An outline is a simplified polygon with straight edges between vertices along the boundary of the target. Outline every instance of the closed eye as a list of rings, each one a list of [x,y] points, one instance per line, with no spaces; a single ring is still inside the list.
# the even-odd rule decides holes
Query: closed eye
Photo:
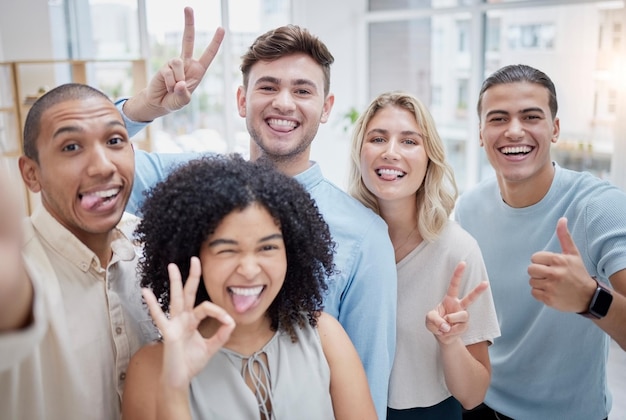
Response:
[[[260,247],[260,251],[269,251],[278,250],[279,248],[280,247],[274,244],[266,244]]]

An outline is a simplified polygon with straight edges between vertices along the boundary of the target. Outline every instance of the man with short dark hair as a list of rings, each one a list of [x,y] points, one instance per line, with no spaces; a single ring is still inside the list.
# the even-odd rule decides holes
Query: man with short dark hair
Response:
[[[591,175],[562,168],[551,159],[550,146],[558,140],[560,130],[555,86],[546,74],[525,64],[502,67],[484,81],[478,102],[480,122],[480,141],[496,174],[461,196],[455,211],[456,220],[478,241],[485,260],[502,335],[489,347],[492,370],[492,380],[482,410],[467,413],[466,418],[564,419],[583,420],[607,418],[611,407],[611,397],[606,380],[606,367],[609,341],[611,337],[626,350],[626,194],[614,186]]]

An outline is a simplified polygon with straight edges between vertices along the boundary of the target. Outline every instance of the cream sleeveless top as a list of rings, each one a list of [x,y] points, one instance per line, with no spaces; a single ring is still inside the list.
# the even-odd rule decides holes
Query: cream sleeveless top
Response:
[[[212,358],[208,364],[191,382],[190,400],[193,419],[230,420],[260,419],[267,400],[271,403],[271,413],[265,418],[274,420],[297,419],[325,420],[334,419],[334,415],[330,393],[330,370],[321,345],[318,330],[307,324],[304,329],[297,328],[298,343],[293,343],[288,333],[278,331],[263,348],[248,358],[227,349],[222,349]],[[256,363],[259,378],[256,394],[252,392],[243,379],[246,370],[253,368]],[[268,362],[266,366],[261,356],[265,352]],[[268,388],[262,384],[269,384]]]

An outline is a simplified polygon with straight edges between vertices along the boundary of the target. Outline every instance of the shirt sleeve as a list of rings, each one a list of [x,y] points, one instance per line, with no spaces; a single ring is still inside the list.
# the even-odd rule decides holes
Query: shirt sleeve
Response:
[[[123,111],[123,107],[124,103],[129,99],[127,98],[121,98],[114,102],[119,111],[126,125],[127,130],[130,138],[138,133],[144,128],[149,125],[153,121],[145,122],[137,122],[130,119],[125,115]]]
[[[160,181],[164,180],[175,167],[192,159],[199,157],[200,153],[172,153],[168,154],[150,153],[140,150],[135,150],[135,176],[131,196],[125,210],[127,212],[137,216],[141,215],[140,209],[143,204],[145,197],[145,192],[151,188]],[[130,137],[134,136],[144,128],[152,122],[137,122],[129,119],[123,112],[123,105],[129,98],[121,98],[114,103],[121,114]]]
[[[27,328],[0,334],[0,361],[0,372],[10,369],[18,365],[23,359],[32,354],[43,339],[46,333],[49,324],[46,312],[43,285],[33,280],[33,307],[32,309],[33,321]]]
[[[203,156],[199,153],[179,153],[167,154],[151,153],[141,150],[135,150],[135,174],[132,192],[126,207],[126,212],[133,214],[137,216],[141,216],[141,207],[145,199],[145,192],[151,188],[159,182],[164,180],[169,174],[173,170],[178,166],[188,161]]]
[[[362,240],[355,265],[355,272],[351,273],[349,287],[345,290],[339,315],[339,320],[354,344],[364,366],[378,418],[382,419],[386,418],[388,385],[395,353],[397,294],[397,273],[393,249],[385,224],[374,222]]]

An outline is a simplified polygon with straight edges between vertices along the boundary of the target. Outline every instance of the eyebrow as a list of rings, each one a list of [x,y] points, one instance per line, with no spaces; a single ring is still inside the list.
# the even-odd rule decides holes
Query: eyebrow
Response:
[[[264,83],[280,84],[281,79],[271,76],[263,76],[263,77],[258,78],[254,85],[258,85]],[[300,78],[302,79],[296,79],[290,82],[292,86],[306,85],[311,87],[317,90],[317,85],[312,81],[308,79]]]
[[[531,112],[538,112],[544,115],[545,115],[545,113],[543,109],[539,107],[529,107],[531,108],[526,108],[522,109],[517,112],[519,114],[523,114]],[[501,110],[494,110],[487,112],[486,117],[488,117],[494,114],[504,114],[508,115],[511,114],[507,111]]]
[[[68,126],[63,126],[58,129],[53,133],[52,137],[53,139],[65,133],[80,133],[86,131],[85,129],[79,126],[73,125],[66,125]],[[117,120],[112,120],[114,121],[110,121],[105,125],[109,128],[118,127],[126,128],[124,124]]]
[[[386,135],[390,134],[388,130],[377,128],[375,128],[366,133],[367,136],[374,134],[379,134]],[[412,130],[404,130],[399,133],[404,136],[410,136],[414,135],[416,136],[423,137],[423,134],[420,133]]]
[[[212,241],[207,244],[208,247],[213,247],[221,245],[235,245],[239,242],[231,239],[227,239],[219,238],[221,239],[216,239]],[[273,240],[282,240],[283,237],[281,233],[276,233],[267,236],[260,239],[257,243],[261,243],[266,242]]]

